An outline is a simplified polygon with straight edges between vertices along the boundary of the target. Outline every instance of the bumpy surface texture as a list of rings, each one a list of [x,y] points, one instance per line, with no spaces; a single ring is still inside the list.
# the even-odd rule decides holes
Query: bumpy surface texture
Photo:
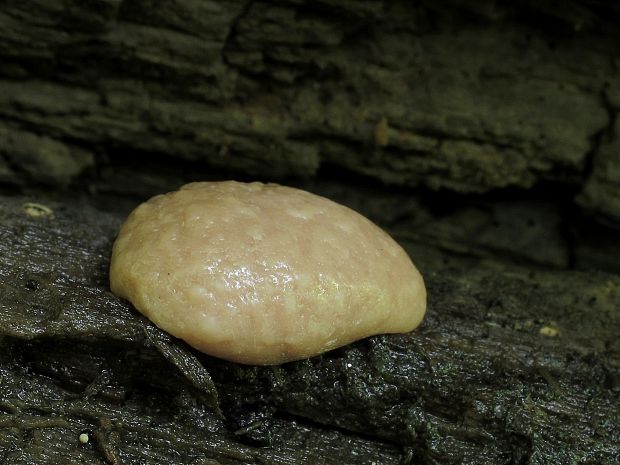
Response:
[[[232,361],[250,364],[275,364],[312,356],[373,334],[407,332],[418,326],[426,309],[426,293],[422,277],[402,248],[377,226],[353,210],[308,192],[272,184],[223,182],[188,184],[178,191],[155,197],[134,210],[122,227],[114,246],[110,271],[111,288],[114,293],[131,301],[135,307],[160,327],[203,352]]]

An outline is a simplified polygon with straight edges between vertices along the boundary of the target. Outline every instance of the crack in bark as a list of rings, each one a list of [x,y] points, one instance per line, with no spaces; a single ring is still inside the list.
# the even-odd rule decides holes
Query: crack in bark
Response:
[[[589,179],[593,172],[595,167],[597,157],[601,147],[606,140],[614,137],[614,130],[617,114],[617,112],[610,100],[607,91],[607,87],[605,84],[599,94],[601,105],[606,111],[608,116],[608,120],[606,125],[590,137],[590,150],[584,155],[584,168],[582,172],[582,178],[584,182]]]
[[[247,16],[251,8],[256,0],[248,0],[242,8],[240,12],[234,19],[231,24],[227,35],[223,43],[221,54],[222,61],[227,65],[234,69],[239,68],[230,61],[227,56],[228,50],[234,47],[233,43],[235,41],[238,30],[239,25],[243,19]]]

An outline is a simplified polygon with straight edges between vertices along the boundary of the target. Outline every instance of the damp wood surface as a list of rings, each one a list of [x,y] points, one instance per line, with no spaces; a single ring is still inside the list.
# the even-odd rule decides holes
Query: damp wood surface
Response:
[[[158,330],[108,290],[107,272],[111,247],[125,207],[96,209],[88,196],[0,196],[0,461],[9,464],[310,464],[549,464],[554,463],[617,464],[620,450],[620,277],[610,274],[523,267],[473,256],[459,257],[409,239],[401,240],[425,276],[429,293],[428,316],[420,329],[405,335],[376,336],[309,360],[271,367],[248,367],[225,362],[200,354]],[[87,445],[79,442],[81,432],[90,435]]]
[[[620,222],[620,158],[619,154],[620,63],[618,55],[620,8],[616,3],[597,0],[544,1],[520,0],[516,2],[440,0],[407,1],[353,0],[343,2],[298,0],[167,0],[160,2],[108,0],[93,4],[72,0],[57,4],[44,0],[23,1],[0,1],[0,181],[18,183],[30,180],[61,185],[102,169],[110,158],[158,153],[203,162],[255,176],[312,176],[326,166],[335,166],[397,186],[418,186],[462,192],[486,192],[507,187],[526,188],[549,179],[574,186],[566,198],[608,221]]]

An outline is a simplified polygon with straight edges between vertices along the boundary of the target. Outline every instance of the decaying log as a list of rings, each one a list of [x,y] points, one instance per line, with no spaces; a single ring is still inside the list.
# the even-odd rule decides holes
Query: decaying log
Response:
[[[220,361],[196,352],[161,333],[109,291],[106,279],[110,248],[123,214],[98,210],[80,199],[4,196],[0,200],[0,459],[5,463],[180,464],[405,464],[548,464],[552,463],[617,464],[620,450],[620,277],[605,274],[527,269],[471,257],[446,261],[439,250],[404,239],[402,244],[414,255],[426,278],[429,291],[429,314],[423,326],[411,334],[374,337],[316,358],[275,367],[247,367]],[[78,435],[86,431],[91,441],[80,445]],[[212,382],[217,390],[222,416],[216,407]]]
[[[620,217],[620,178],[616,116],[620,107],[620,81],[618,54],[620,10],[615,3],[596,0],[543,1],[521,0],[513,2],[439,0],[409,1],[201,0],[131,1],[65,2],[2,0],[0,7],[0,181],[21,182],[29,179],[64,185],[82,174],[95,172],[108,158],[160,153],[256,175],[313,175],[323,166],[336,166],[396,185],[449,189],[460,192],[484,192],[509,186],[526,187],[550,179],[574,185],[582,206],[616,223]]]

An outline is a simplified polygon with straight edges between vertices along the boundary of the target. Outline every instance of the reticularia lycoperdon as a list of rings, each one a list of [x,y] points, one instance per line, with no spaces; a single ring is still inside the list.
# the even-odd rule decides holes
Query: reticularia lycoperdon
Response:
[[[231,361],[249,364],[276,364],[313,356],[371,335],[408,332],[420,324],[426,310],[426,291],[422,277],[406,253],[390,236],[369,220],[349,208],[308,192],[279,185],[228,181],[191,183],[174,192],[154,197],[136,208],[124,223],[114,244],[110,270],[111,291],[127,300],[159,327],[205,353]]]

